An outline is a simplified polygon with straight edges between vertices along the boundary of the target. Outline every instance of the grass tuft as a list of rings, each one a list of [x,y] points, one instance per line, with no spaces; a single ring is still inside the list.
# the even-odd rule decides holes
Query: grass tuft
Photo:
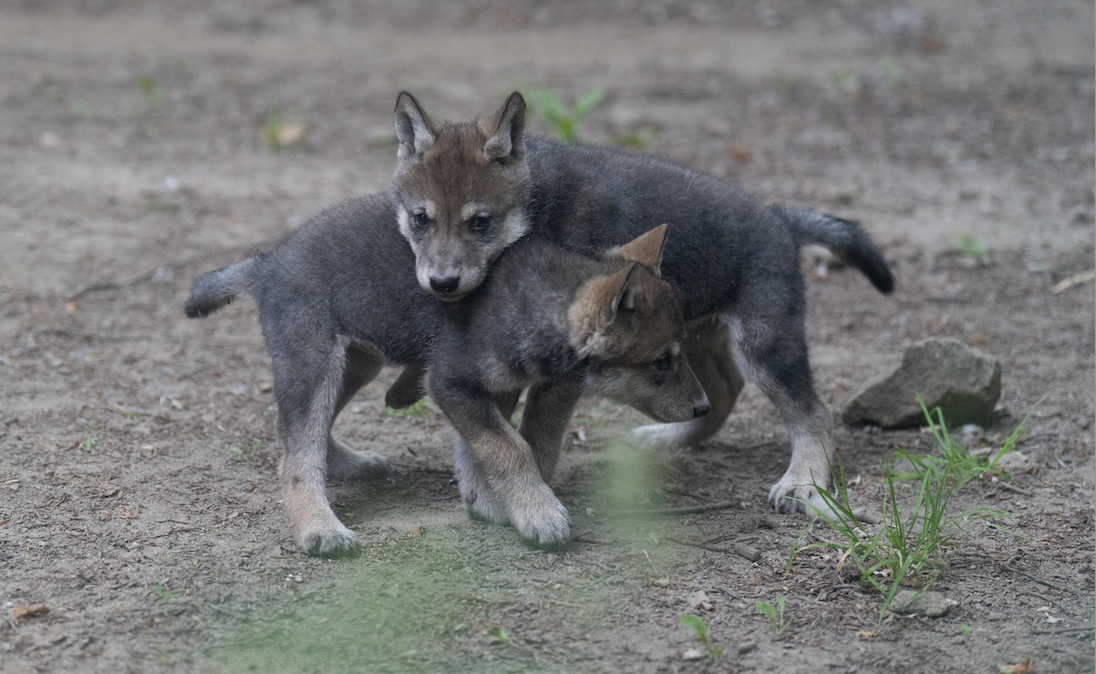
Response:
[[[1012,449],[1026,431],[1027,416],[993,456],[972,457],[966,446],[956,442],[947,429],[943,413],[939,408],[929,411],[918,396],[928,426],[940,450],[939,454],[910,454],[898,448],[884,471],[883,483],[887,493],[882,527],[870,534],[854,514],[848,498],[846,476],[839,460],[834,471],[836,476],[834,493],[818,490],[829,512],[824,512],[807,503],[817,514],[793,545],[787,565],[788,573],[796,554],[804,550],[826,548],[839,552],[838,572],[846,563],[853,563],[860,573],[860,582],[879,591],[884,598],[879,617],[880,624],[902,582],[912,573],[925,572],[940,561],[941,553],[954,537],[964,530],[965,523],[975,517],[987,521],[1002,514],[988,508],[977,508],[952,516],[947,507],[957,489],[988,472],[1006,478],[1004,473],[994,467],[1000,457]],[[823,540],[800,547],[802,541],[813,533],[813,525],[820,520],[829,524],[841,540],[835,541]],[[916,495],[912,503],[899,498],[897,486],[905,482],[912,483]],[[910,467],[898,470],[896,459]],[[1019,534],[997,527],[1006,533]]]

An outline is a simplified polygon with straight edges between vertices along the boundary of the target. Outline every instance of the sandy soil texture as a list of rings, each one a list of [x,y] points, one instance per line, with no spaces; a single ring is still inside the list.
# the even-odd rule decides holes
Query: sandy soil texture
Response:
[[[444,3],[331,0],[15,0],[0,7],[0,599],[0,672],[995,672],[1026,660],[1034,672],[1092,672],[1094,665],[1093,481],[1096,299],[1091,281],[1055,288],[1094,267],[1094,11],[1091,2],[820,0],[738,2],[465,0]],[[449,426],[432,408],[413,416],[385,415],[382,395],[396,373],[387,371],[352,402],[334,429],[342,442],[386,455],[399,469],[390,480],[329,485],[336,512],[365,542],[357,558],[309,558],[294,546],[274,474],[280,452],[269,366],[251,302],[239,302],[203,322],[183,318],[182,305],[195,276],[270,245],[326,205],[386,187],[396,162],[392,109],[400,89],[412,90],[433,114],[457,118],[493,110],[515,87],[550,89],[567,102],[599,88],[606,96],[578,129],[583,140],[608,144],[643,141],[647,150],[734,181],[768,201],[806,206],[861,221],[882,248],[898,280],[895,294],[881,297],[861,276],[805,254],[811,352],[818,389],[837,412],[864,382],[896,365],[908,344],[930,337],[954,337],[1001,359],[1004,385],[993,426],[967,439],[975,449],[997,449],[1028,414],[1029,428],[1008,464],[1013,481],[978,478],[955,491],[950,512],[993,508],[993,520],[975,519],[909,587],[940,591],[952,604],[944,618],[879,615],[884,600],[830,550],[788,555],[809,520],[771,511],[764,497],[788,464],[789,441],[772,405],[750,384],[723,431],[707,443],[652,461],[613,451],[614,437],[643,420],[634,412],[590,399],[577,411],[553,487],[573,515],[577,540],[553,551],[527,545],[511,529],[469,521],[452,478]],[[882,517],[884,464],[896,450],[931,452],[932,435],[840,427],[836,432],[853,506]],[[790,627],[780,633],[755,605],[784,598]],[[688,612],[704,619],[717,664],[679,618]],[[263,130],[274,126],[287,148],[276,150]],[[836,538],[824,527],[802,541]]]

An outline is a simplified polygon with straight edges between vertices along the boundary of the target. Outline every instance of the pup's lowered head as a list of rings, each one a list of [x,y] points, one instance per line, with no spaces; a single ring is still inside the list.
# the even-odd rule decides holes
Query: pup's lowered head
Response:
[[[607,258],[616,263],[617,270],[591,278],[580,287],[568,311],[569,340],[579,357],[589,359],[590,365],[587,384],[597,393],[634,408],[658,421],[667,422],[686,421],[706,414],[709,408],[708,398],[689,367],[684,350],[685,326],[680,299],[669,285],[659,277],[658,272],[667,226],[662,225],[625,245],[608,251]]]
[[[416,277],[423,288],[443,300],[457,300],[482,283],[493,259],[530,230],[524,206],[528,198],[530,175],[525,156],[524,132],[526,105],[520,93],[514,92],[494,115],[465,122],[434,122],[411,94],[404,92],[398,96],[395,113],[399,149],[393,187],[400,231],[410,244],[416,257]]]

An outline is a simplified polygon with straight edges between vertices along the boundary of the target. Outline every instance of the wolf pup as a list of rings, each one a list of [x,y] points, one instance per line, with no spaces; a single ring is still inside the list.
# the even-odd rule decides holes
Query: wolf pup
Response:
[[[244,292],[256,300],[265,341],[272,361],[279,430],[286,445],[278,475],[297,543],[313,554],[339,553],[355,547],[358,538],[333,514],[325,493],[325,478],[358,479],[383,474],[389,466],[379,454],[352,450],[332,438],[331,427],[342,407],[387,364],[436,363],[437,375],[428,378],[439,405],[461,432],[456,461],[461,491],[472,514],[497,522],[512,521],[524,537],[554,543],[568,536],[567,514],[547,485],[574,402],[583,388],[593,387],[666,423],[691,419],[707,411],[707,399],[684,358],[685,326],[677,294],[656,275],[665,226],[596,260],[537,240],[519,244],[496,262],[495,277],[461,302],[443,305],[417,286],[412,253],[393,226],[396,210],[391,194],[355,199],[323,212],[271,250],[199,277],[184,308],[188,317],[205,317]],[[520,434],[506,423],[523,386],[530,386]],[[403,394],[417,398],[417,375]]]
[[[808,510],[807,503],[826,508],[814,485],[828,487],[833,448],[829,410],[814,390],[804,333],[804,292],[797,251],[805,242],[825,245],[858,269],[883,293],[891,292],[894,280],[881,254],[856,222],[805,210],[763,204],[726,181],[649,156],[596,147],[569,147],[525,132],[525,101],[515,91],[494,115],[465,122],[434,122],[414,97],[405,92],[398,97],[395,114],[399,149],[392,190],[397,200],[398,228],[413,249],[418,283],[441,300],[454,301],[468,294],[483,281],[497,255],[527,234],[571,248],[596,251],[619,245],[660,223],[671,224],[662,264],[663,277],[680,292],[689,326],[686,354],[707,395],[712,409],[706,416],[685,422],[642,427],[636,433],[652,441],[674,447],[692,445],[713,436],[728,416],[743,386],[743,370],[775,404],[785,423],[793,447],[790,465],[768,495],[778,510]]]
[[[482,284],[445,308],[450,317],[439,334],[428,377],[430,394],[459,432],[455,465],[462,496],[473,514],[494,522],[512,522],[522,535],[543,544],[563,542],[569,535],[568,514],[545,483],[554,471],[563,435],[576,401],[585,388],[633,407],[659,421],[680,421],[702,417],[708,410],[707,399],[684,358],[685,326],[679,303],[671,287],[656,276],[667,227],[663,225],[624,246],[610,251],[601,259],[588,258],[537,239],[516,244],[489,273],[486,292]],[[529,387],[519,434],[491,401]]]

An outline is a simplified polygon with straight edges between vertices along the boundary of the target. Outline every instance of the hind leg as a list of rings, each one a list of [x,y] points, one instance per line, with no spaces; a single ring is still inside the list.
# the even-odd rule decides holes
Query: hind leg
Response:
[[[530,445],[542,479],[546,483],[551,479],[558,461],[563,438],[574,410],[575,405],[581,396],[583,388],[580,382],[566,382],[554,385],[545,385],[541,384],[531,387],[528,393],[520,427],[520,433]]]
[[[272,350],[278,410],[278,420],[286,451],[279,464],[278,472],[285,504],[298,545],[313,554],[328,554],[348,551],[357,545],[357,536],[340,522],[331,509],[326,493],[325,479],[327,474],[329,433],[343,386],[348,344],[344,340],[323,336],[297,336],[297,340],[289,339],[290,349]]]
[[[386,476],[390,471],[390,466],[387,460],[375,452],[353,450],[333,438],[329,429],[327,439],[327,478],[343,480],[366,479]],[[359,390],[377,376],[384,364],[384,358],[376,348],[371,345],[352,345],[347,348],[341,388],[334,410],[332,421]]]
[[[743,388],[745,382],[732,354],[731,335],[725,322],[719,318],[709,318],[688,327],[689,338],[686,349],[690,367],[702,386],[709,401],[710,409],[706,415],[686,422],[646,425],[633,430],[633,435],[645,442],[673,449],[695,445],[708,439],[721,428]]]
[[[423,381],[425,366],[421,361],[413,361],[405,365],[397,379],[385,394],[385,405],[394,409],[404,409],[418,402],[423,396]]]
[[[830,411],[814,390],[802,320],[802,296],[789,292],[786,312],[772,306],[773,292],[765,295],[769,311],[753,313],[753,320],[732,319],[732,327],[744,364],[759,387],[775,405],[785,424],[791,443],[792,452],[789,466],[778,482],[770,488],[769,500],[777,510],[790,512],[797,510],[814,515],[816,508],[824,513],[830,510],[819,492],[830,487],[830,464],[834,455]]]

